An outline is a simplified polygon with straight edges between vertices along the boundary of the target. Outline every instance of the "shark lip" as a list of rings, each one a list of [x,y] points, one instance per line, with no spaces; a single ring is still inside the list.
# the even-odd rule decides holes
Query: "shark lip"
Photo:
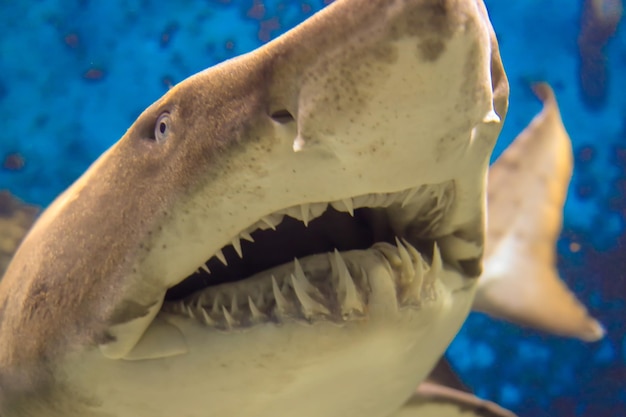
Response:
[[[281,321],[286,317],[311,321],[319,319],[338,322],[365,316],[369,289],[365,264],[382,266],[396,282],[398,304],[417,306],[435,297],[434,284],[441,272],[443,261],[436,240],[436,232],[454,200],[454,182],[449,181],[441,184],[419,186],[393,193],[369,194],[327,203],[316,203],[294,206],[266,216],[244,230],[229,244],[213,255],[193,273],[168,291],[162,311],[195,319],[209,326],[226,329],[269,321]]]

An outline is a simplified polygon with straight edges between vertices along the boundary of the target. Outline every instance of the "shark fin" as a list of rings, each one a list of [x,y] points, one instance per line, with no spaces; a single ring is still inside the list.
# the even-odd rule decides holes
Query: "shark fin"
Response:
[[[604,335],[603,327],[588,314],[587,310],[560,279],[556,267],[555,245],[562,226],[562,212],[572,171],[573,161],[570,139],[563,125],[553,90],[546,84],[534,85],[534,91],[544,104],[543,109],[491,167],[489,172],[488,195],[489,216],[488,220],[484,270],[479,282],[479,287],[473,308],[492,316],[559,335],[579,338],[586,341],[596,341]]]

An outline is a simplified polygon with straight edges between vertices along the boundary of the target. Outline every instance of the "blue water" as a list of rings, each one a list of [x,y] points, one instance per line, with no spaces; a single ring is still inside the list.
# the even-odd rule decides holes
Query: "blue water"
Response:
[[[564,229],[559,246],[559,265],[563,278],[609,330],[606,339],[593,345],[552,337],[491,320],[483,315],[473,315],[450,348],[449,356],[462,377],[481,396],[492,399],[524,416],[626,416],[626,337],[624,332],[626,284],[626,235],[624,228],[626,209],[626,29],[623,23],[605,49],[610,79],[605,104],[591,108],[579,91],[577,38],[583,1],[563,0],[491,1],[486,1],[498,36],[511,87],[511,107],[496,153],[500,153],[541,107],[527,88],[532,81],[548,81],[555,88],[565,124],[575,145],[576,167],[565,211]],[[166,91],[169,86],[206,67],[249,50],[287,30],[323,6],[323,1],[199,1],[160,2],[155,0],[59,1],[0,1],[0,126],[0,189],[8,189],[26,201],[44,206],[82,173],[95,158],[121,136],[140,112]],[[572,254],[571,243],[579,243],[581,250]]]

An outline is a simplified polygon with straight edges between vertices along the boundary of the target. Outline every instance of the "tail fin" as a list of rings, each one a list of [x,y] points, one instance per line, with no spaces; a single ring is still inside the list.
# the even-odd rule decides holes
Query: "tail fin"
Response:
[[[598,340],[605,334],[602,326],[588,314],[586,309],[560,279],[555,264],[555,244],[562,226],[562,212],[572,171],[573,161],[570,139],[563,125],[553,90],[546,84],[534,85],[534,91],[544,104],[544,108],[505,151],[490,169],[488,183],[488,205],[489,211],[484,271],[480,279],[474,309],[502,319],[564,336],[576,337],[588,341]]]

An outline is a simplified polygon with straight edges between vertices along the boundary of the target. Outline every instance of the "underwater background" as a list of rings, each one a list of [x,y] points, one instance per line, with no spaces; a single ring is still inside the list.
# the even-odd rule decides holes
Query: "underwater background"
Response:
[[[558,245],[561,276],[607,329],[607,337],[593,344],[549,336],[496,321],[480,314],[472,314],[447,353],[456,371],[477,394],[527,417],[626,416],[626,228],[626,28],[621,24],[622,2],[618,0],[486,0],[499,43],[511,87],[510,110],[493,158],[499,154],[542,107],[528,87],[535,81],[547,81],[555,90],[565,125],[574,144],[575,169],[565,210],[564,229]],[[7,190],[27,203],[44,207],[123,134],[140,112],[178,81],[213,64],[248,51],[281,34],[326,5],[330,1],[262,0],[116,0],[34,1],[0,0],[0,185],[0,190]]]

